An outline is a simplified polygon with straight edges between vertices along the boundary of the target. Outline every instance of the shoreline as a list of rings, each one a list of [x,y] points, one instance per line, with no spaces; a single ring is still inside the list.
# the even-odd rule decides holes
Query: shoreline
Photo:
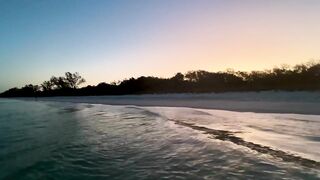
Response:
[[[83,103],[95,104],[116,105],[152,106],[171,107],[183,107],[203,109],[209,109],[224,110],[242,112],[271,113],[299,114],[320,115],[320,93],[304,92],[262,92],[258,93],[248,92],[243,93],[203,94],[173,94],[151,95],[134,95],[112,96],[79,96],[57,97],[40,97],[36,99],[39,101],[51,101],[60,102]],[[15,98],[13,99],[29,100],[33,100],[36,98]]]
[[[54,103],[55,106],[64,107],[74,106],[95,107],[89,104],[116,105],[132,108],[143,109],[142,113],[146,111],[150,112],[166,119],[176,124],[196,130],[202,133],[207,134],[218,140],[225,141],[253,150],[253,151],[279,158],[286,162],[290,162],[299,164],[305,167],[318,169],[319,164],[318,135],[317,126],[319,123],[319,102],[315,97],[311,97],[305,94],[303,99],[298,100],[296,95],[293,99],[280,98],[278,93],[273,93],[273,96],[261,98],[261,95],[267,94],[259,94],[260,98],[247,93],[244,95],[249,95],[244,100],[243,96],[223,97],[221,95],[211,94],[191,95],[193,94],[167,95],[148,95],[112,97],[108,96],[72,97],[62,97],[36,98],[40,102],[66,102],[64,103]],[[13,99],[33,102],[36,104],[35,98],[15,98]],[[99,112],[107,112],[110,107],[106,106],[95,106],[101,108]],[[138,107],[130,107],[131,104]],[[301,145],[307,147],[301,149]],[[239,113],[241,112],[251,112],[249,113]]]

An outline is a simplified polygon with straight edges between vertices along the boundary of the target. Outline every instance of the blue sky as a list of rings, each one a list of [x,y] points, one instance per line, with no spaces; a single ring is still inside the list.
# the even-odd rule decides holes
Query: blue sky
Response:
[[[31,83],[38,84],[54,75],[58,76],[67,71],[79,72],[88,80],[87,84],[96,84],[102,81],[110,82],[116,80],[143,75],[151,75],[165,77],[173,76],[175,72],[202,69],[212,71],[223,70],[229,67],[244,70],[271,68],[282,63],[293,64],[319,58],[320,27],[319,22],[320,1],[300,1],[296,0],[270,1],[260,1],[246,0],[242,1],[194,0],[130,0],[126,1],[80,0],[0,0],[0,91],[13,87]]]

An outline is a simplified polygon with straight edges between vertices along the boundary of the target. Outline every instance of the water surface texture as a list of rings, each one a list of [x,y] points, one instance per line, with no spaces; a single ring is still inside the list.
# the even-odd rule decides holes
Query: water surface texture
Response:
[[[204,110],[188,108],[169,108],[99,105],[63,102],[47,102],[27,101],[0,99],[0,179],[165,179],[299,179],[319,179],[319,167],[302,163],[298,160],[288,161],[268,153],[259,152],[251,148],[217,136],[209,132],[232,132],[235,137],[240,138],[244,141],[269,147],[276,150],[280,150],[293,157],[301,157],[317,164],[319,157],[319,116],[271,114],[239,113],[226,111]],[[301,138],[295,141],[290,138]]]

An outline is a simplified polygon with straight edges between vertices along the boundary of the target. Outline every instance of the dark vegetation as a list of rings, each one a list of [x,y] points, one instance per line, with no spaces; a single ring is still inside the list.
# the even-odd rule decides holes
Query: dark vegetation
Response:
[[[240,91],[254,91],[277,90],[293,91],[306,90],[311,91],[320,90],[320,62],[311,62],[291,67],[284,65],[279,68],[275,68],[271,70],[246,72],[229,70],[224,72],[190,71],[185,74],[179,73],[170,78],[146,77],[142,76],[138,78],[132,78],[124,80],[118,83],[112,83],[110,84],[103,82],[95,86],[77,87],[86,81],[77,73],[71,73],[67,72],[64,77],[53,77],[49,80],[44,82],[40,85],[27,85],[21,88],[13,88],[3,92],[0,96],[5,97],[29,97],[52,96],[66,96],[99,95],[114,95],[135,94],[158,93],[200,93],[217,92]]]

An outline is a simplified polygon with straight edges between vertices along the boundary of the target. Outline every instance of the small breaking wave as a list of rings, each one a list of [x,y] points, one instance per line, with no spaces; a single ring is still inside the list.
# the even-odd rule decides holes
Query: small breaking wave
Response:
[[[310,168],[320,169],[320,162],[305,158],[298,156],[279,150],[272,149],[271,147],[265,146],[251,142],[246,141],[243,139],[234,135],[236,133],[230,131],[222,130],[210,129],[210,128],[198,126],[192,123],[189,123],[181,121],[174,119],[167,119],[178,125],[180,125],[191,128],[195,130],[201,131],[205,133],[206,134],[212,135],[214,138],[219,140],[231,142],[237,145],[243,146],[260,153],[267,154],[273,156],[273,157],[282,159],[283,161],[296,163],[303,166]]]

